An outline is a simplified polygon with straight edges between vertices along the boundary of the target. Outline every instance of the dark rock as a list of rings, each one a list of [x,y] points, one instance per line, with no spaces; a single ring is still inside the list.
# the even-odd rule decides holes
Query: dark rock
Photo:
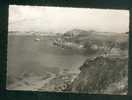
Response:
[[[106,57],[100,56],[93,59],[90,59],[86,60],[86,61],[80,68],[81,71],[77,78],[76,78],[68,88],[67,91],[69,91],[81,93],[107,93],[112,94],[110,93],[115,93],[115,89],[111,88],[108,91],[108,87],[112,84],[114,83],[114,84],[118,83],[123,80],[123,79],[127,77],[128,71],[128,58],[110,57]],[[121,94],[124,90],[128,91],[125,89],[127,86],[127,82],[124,82],[124,88],[121,90],[117,88],[116,93],[117,94]]]

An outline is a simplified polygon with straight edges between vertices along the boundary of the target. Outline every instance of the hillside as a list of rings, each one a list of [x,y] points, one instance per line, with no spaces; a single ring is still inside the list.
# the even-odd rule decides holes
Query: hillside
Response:
[[[110,33],[106,32],[102,33],[94,31],[93,31],[74,30],[69,32],[73,35],[71,35],[70,36],[65,38],[66,35],[62,37],[63,41],[65,42],[69,42],[69,41],[74,44],[74,43],[78,45],[82,45],[81,51],[82,50],[83,50],[83,54],[88,56],[87,60],[86,60],[82,66],[80,66],[80,73],[72,83],[72,84],[68,86],[65,90],[66,92],[68,91],[78,93],[92,93],[115,94],[125,94],[127,93],[127,89],[128,71],[128,34],[122,33]]]
[[[115,33],[103,32],[97,32],[92,30],[88,31],[77,29],[73,29],[75,30],[71,30],[65,33],[65,34],[53,41],[53,44],[57,46],[58,47],[64,48],[67,49],[72,49],[70,50],[74,49],[74,51],[82,51],[80,52],[84,54],[85,55],[89,55],[87,56],[91,55],[96,54],[100,55],[106,53],[114,54],[112,53],[116,51],[117,51],[119,55],[125,54],[123,53],[122,52],[123,49],[123,52],[128,50],[128,34],[122,33],[123,34],[119,33]]]
[[[127,58],[109,57],[105,57],[99,56],[99,57],[92,59],[87,59],[84,64],[80,67],[80,73],[72,83],[65,91],[69,91],[77,93],[95,93],[100,94],[98,93],[109,94],[126,94],[127,92],[128,82],[127,84],[128,78],[128,60]]]

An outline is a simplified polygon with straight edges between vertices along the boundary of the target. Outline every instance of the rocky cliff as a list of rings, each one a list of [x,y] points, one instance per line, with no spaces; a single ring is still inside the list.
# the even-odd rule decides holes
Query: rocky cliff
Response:
[[[66,91],[70,91],[78,93],[94,93],[101,94],[99,93],[108,94],[125,94],[127,93],[128,81],[127,83],[128,65],[128,58],[114,57],[106,57],[101,56],[91,59],[87,59],[85,63],[80,67],[80,74],[78,76],[66,90]]]

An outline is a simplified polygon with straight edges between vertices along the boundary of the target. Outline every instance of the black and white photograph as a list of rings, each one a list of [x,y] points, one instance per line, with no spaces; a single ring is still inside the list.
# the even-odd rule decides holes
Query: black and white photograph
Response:
[[[7,73],[6,90],[32,91],[55,92],[74,93],[95,94],[99,94],[126,95],[128,92],[128,68],[129,30],[129,10],[86,8],[63,7],[41,6],[32,6],[14,5],[10,5],[9,8],[8,26],[8,30],[7,69]]]

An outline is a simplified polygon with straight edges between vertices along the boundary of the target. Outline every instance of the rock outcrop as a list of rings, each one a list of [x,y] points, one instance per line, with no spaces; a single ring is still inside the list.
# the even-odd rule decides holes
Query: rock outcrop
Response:
[[[85,63],[80,67],[80,74],[78,76],[66,90],[67,91],[69,91],[79,93],[88,93],[92,94],[94,93],[101,94],[99,93],[108,94],[123,94],[127,93],[128,81],[127,83],[128,77],[128,58],[114,57],[106,57],[101,56],[91,59],[87,59]]]

